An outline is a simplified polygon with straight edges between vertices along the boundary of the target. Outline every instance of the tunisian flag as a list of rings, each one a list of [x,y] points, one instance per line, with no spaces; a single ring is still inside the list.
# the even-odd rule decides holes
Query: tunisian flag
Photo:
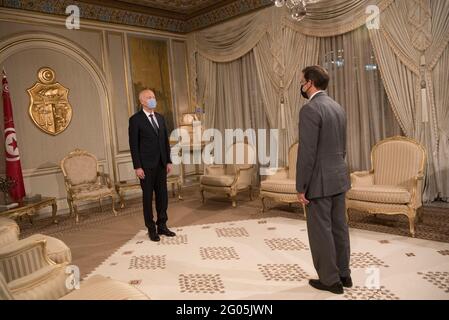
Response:
[[[2,86],[3,90],[2,98],[3,97],[5,138],[6,176],[12,178],[16,183],[15,187],[11,189],[10,194],[11,198],[15,201],[21,201],[25,195],[25,191],[18,146],[15,128],[13,120],[12,104],[10,97],[8,84],[4,70],[3,72]]]

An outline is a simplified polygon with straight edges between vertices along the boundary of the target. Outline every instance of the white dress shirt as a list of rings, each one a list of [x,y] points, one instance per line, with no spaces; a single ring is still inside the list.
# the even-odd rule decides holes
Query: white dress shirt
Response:
[[[311,101],[318,93],[325,92],[322,90],[320,90],[316,92],[309,98],[309,101]]]
[[[159,124],[157,120],[157,118],[154,112],[147,112],[144,108],[143,110],[146,115],[148,120],[153,127],[153,124],[151,122],[150,115],[153,115],[153,119],[155,122],[158,128],[159,128]]]

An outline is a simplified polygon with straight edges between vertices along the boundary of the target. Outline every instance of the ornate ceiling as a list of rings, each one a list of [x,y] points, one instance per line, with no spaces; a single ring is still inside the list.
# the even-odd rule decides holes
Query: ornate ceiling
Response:
[[[182,33],[186,33],[207,27],[273,4],[271,0],[77,0],[30,0],[24,1],[0,0],[0,7],[6,7],[40,12],[59,15],[66,15],[65,10],[68,5],[79,5],[81,18],[114,23],[145,27],[167,31]]]
[[[227,4],[235,1],[232,0],[227,0],[223,1],[215,0],[173,0],[169,1],[165,0],[119,0],[119,2],[125,2],[145,6],[145,7],[162,9],[179,13],[181,14],[190,15],[203,9],[209,9],[216,6],[218,2],[219,5]]]

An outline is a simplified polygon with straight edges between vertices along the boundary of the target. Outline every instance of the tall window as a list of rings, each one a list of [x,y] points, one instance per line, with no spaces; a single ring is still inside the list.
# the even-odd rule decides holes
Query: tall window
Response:
[[[351,32],[338,36],[322,38],[320,42],[320,62],[329,72],[331,79],[327,93],[346,109],[348,120],[348,160],[351,170],[362,170],[370,168],[370,152],[373,145],[379,141],[390,136],[400,135],[401,131],[393,113],[384,88],[367,29],[362,27]]]

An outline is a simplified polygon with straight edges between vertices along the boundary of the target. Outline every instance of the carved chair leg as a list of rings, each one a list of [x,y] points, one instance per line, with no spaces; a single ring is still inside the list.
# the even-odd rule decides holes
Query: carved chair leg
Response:
[[[202,203],[204,204],[205,203],[205,199],[204,190],[201,190],[200,193],[201,193]]]
[[[175,183],[173,183],[171,184],[172,190],[172,195],[174,199],[176,195],[175,187]]]
[[[410,210],[408,214],[409,223],[410,229],[410,233],[412,237],[415,237],[415,221],[417,217],[416,216],[416,211],[411,209]]]
[[[262,207],[261,212],[264,213],[266,209],[264,200],[266,199],[263,197],[261,197],[261,199]]]
[[[232,207],[235,208],[237,207],[236,199],[237,193],[237,191],[231,190],[231,193],[228,194],[228,198],[232,201]]]
[[[73,207],[72,200],[67,199],[67,201],[69,208],[70,212],[69,210],[69,216],[72,216],[73,212]]]
[[[178,189],[178,198],[179,200],[183,200],[182,193],[182,188],[180,183],[178,181],[177,185]]]
[[[124,209],[125,208],[125,204],[123,191],[121,191],[117,194],[119,194],[120,206],[121,209]]]
[[[249,195],[250,201],[253,201],[252,190],[252,186],[249,186]]]
[[[72,202],[73,210],[74,208],[75,218],[76,224],[80,223],[79,222],[79,214],[77,204],[74,202]]]
[[[117,217],[117,212],[115,208],[115,196],[113,195],[111,195],[112,207],[112,211],[115,217],[116,215]]]

